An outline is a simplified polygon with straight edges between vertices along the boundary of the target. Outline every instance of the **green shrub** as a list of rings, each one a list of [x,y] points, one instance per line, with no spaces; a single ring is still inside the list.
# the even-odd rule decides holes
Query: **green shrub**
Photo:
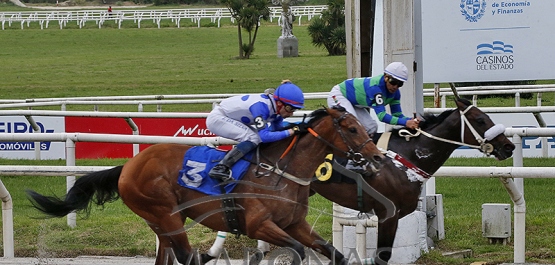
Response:
[[[330,55],[346,55],[345,15],[344,14],[344,1],[340,0],[328,0],[328,9],[322,12],[322,18],[317,17],[313,18],[308,28],[309,34],[311,36],[313,45],[317,47],[325,47],[329,54]]]

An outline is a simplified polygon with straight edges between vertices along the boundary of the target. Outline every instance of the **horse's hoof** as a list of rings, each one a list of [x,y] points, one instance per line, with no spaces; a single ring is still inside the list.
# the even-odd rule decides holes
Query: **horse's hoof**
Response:
[[[260,252],[256,252],[250,257],[249,264],[250,265],[257,265],[261,262],[264,257],[264,254]]]
[[[215,258],[213,257],[208,254],[204,253],[200,255],[201,257],[201,264],[205,264],[211,260]]]

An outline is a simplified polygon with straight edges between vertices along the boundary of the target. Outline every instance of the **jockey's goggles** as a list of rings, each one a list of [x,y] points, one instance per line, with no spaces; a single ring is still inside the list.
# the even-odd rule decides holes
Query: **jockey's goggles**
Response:
[[[284,104],[284,108],[286,112],[291,113],[295,112],[295,111],[299,109],[297,108],[296,108],[290,105],[286,104]]]
[[[392,77],[389,78],[389,83],[394,86],[402,87],[404,83],[404,82],[399,80]]]

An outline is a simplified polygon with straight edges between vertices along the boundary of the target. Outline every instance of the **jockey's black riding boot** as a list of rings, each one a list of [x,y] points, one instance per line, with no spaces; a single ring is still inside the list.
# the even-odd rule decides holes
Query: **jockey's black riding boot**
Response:
[[[231,172],[230,168],[240,159],[245,155],[235,146],[233,149],[228,152],[220,162],[209,171],[209,176],[215,179],[220,180],[224,182],[231,180]]]

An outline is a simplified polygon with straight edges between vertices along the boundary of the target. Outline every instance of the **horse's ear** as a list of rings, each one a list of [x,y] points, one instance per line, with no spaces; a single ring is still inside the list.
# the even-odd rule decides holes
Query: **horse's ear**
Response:
[[[460,98],[456,89],[456,87],[454,83],[449,83],[450,86],[452,90],[455,97],[455,99],[457,102]]]
[[[464,98],[459,98],[455,100],[455,102],[458,108],[462,110],[466,109],[467,107],[471,105],[471,102],[468,100]]]
[[[342,112],[346,112],[346,109],[343,107],[339,105],[335,105],[331,107],[333,108],[331,109],[334,109]]]
[[[463,108],[459,103],[461,98],[460,97],[457,92],[456,87],[454,83],[449,83],[450,86],[454,96],[454,100],[456,104],[459,108]]]
[[[455,98],[455,103],[457,107],[457,109],[461,111],[465,109],[465,108],[460,100],[456,99]]]

